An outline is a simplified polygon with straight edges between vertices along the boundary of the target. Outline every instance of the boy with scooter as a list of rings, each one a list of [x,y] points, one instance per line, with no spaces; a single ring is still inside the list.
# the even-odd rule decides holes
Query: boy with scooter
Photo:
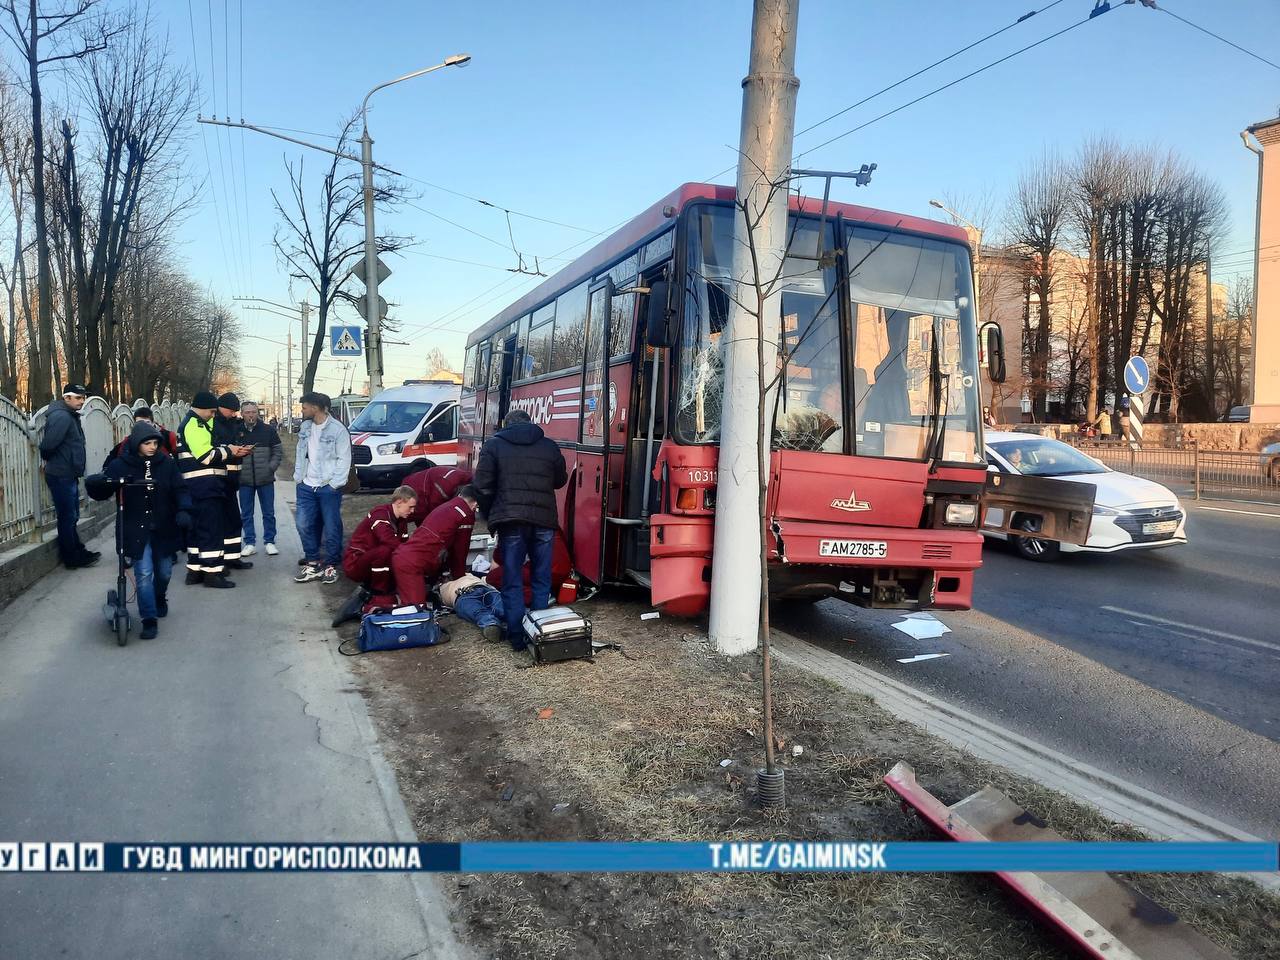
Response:
[[[86,490],[95,500],[106,500],[118,491],[122,499],[118,546],[125,563],[132,566],[136,585],[138,609],[142,624],[141,639],[152,639],[158,635],[158,618],[168,615],[167,592],[175,555],[183,548],[183,532],[191,527],[191,500],[175,461],[159,449],[163,437],[154,425],[141,420],[134,427],[123,453],[108,464],[104,473],[86,479]]]

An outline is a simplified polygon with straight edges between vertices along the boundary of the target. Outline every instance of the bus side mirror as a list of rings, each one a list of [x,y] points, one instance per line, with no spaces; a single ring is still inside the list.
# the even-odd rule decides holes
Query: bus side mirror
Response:
[[[986,354],[988,375],[992,383],[1004,383],[1007,375],[1005,359],[1002,329],[995,323],[986,326]]]
[[[670,285],[668,280],[654,280],[650,285],[645,321],[646,325],[646,342],[650,347],[670,347],[670,335],[668,302]]]

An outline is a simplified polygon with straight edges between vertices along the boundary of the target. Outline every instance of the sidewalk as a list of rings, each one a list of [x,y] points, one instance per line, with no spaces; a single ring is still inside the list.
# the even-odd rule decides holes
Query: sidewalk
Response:
[[[109,535],[97,538],[104,562],[85,572],[56,571],[0,613],[0,836],[7,840],[224,841],[413,840],[413,832],[344,659],[337,655],[320,595],[291,582],[299,546],[290,509],[291,485],[279,484],[280,557],[255,556],[255,569],[237,572],[234,592],[184,586],[177,568],[159,638],[118,647],[101,619],[100,606],[116,575]],[[98,960],[168,957],[370,958],[459,957],[436,883],[427,877],[341,875],[0,875],[0,957],[11,960],[60,956]]]

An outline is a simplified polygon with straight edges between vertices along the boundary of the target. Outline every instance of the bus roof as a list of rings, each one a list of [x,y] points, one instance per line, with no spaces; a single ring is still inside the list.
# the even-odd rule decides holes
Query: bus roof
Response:
[[[732,202],[737,194],[734,186],[690,182],[683,184],[510,305],[468,337],[467,347],[484,340],[543,302],[599,272],[602,267],[650,235],[656,233],[691,203],[703,200]],[[933,220],[856,205],[831,201],[827,207],[828,216],[833,218],[838,214],[851,221],[905,230],[969,244],[968,236],[962,228]],[[790,211],[821,215],[822,199],[790,195]]]

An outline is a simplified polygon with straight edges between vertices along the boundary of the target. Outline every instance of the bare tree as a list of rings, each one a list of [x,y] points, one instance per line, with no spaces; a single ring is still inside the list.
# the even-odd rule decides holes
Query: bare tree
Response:
[[[1045,153],[1021,174],[1008,216],[1007,229],[1011,242],[1031,257],[1030,290],[1038,302],[1034,317],[1028,312],[1024,337],[1024,361],[1027,367],[1026,377],[1034,411],[1044,411],[1048,386],[1051,327],[1051,304],[1058,281],[1055,256],[1062,246],[1070,212],[1070,189],[1068,177],[1061,161],[1054,155]]]
[[[33,219],[37,251],[37,336],[28,373],[30,402],[35,403],[52,394],[55,342],[52,307],[52,285],[47,225],[44,135],[40,68],[50,63],[83,59],[105,48],[114,30],[95,10],[101,0],[72,0],[52,12],[41,14],[39,0],[0,0],[0,28],[17,50],[26,67],[31,105]],[[79,32],[74,43],[63,42],[72,31]]]
[[[181,165],[173,150],[180,144],[180,128],[194,101],[194,90],[184,71],[174,66],[166,45],[153,40],[150,21],[137,17],[111,39],[106,50],[83,61],[78,81],[98,127],[90,146],[83,145],[70,121],[62,121],[60,149],[52,154],[59,184],[53,207],[56,220],[64,230],[75,302],[65,309],[74,315],[74,342],[65,342],[69,364],[83,364],[89,389],[102,393],[115,356],[115,287],[129,251],[148,238],[138,230],[140,206],[151,193],[170,201],[167,209],[153,202],[148,230],[153,234],[186,206],[174,197],[171,185]]]
[[[1088,368],[1088,385],[1085,403],[1085,419],[1091,423],[1096,419],[1101,395],[1101,371],[1100,300],[1103,244],[1109,211],[1116,205],[1123,191],[1124,154],[1111,138],[1097,138],[1086,142],[1079,151],[1071,170],[1073,192],[1071,214],[1073,225],[1087,251],[1085,275],[1086,318],[1084,328],[1083,349],[1087,352]]]
[[[1155,380],[1171,420],[1176,419],[1184,396],[1190,386],[1190,359],[1187,355],[1187,333],[1195,328],[1194,320],[1202,314],[1196,308],[1200,301],[1193,292],[1193,277],[1207,261],[1211,242],[1221,231],[1225,223],[1227,205],[1222,190],[1194,172],[1185,169],[1166,179],[1156,222],[1158,240],[1154,268],[1146,274],[1147,293],[1153,313],[1160,321],[1158,361]],[[1211,299],[1213,293],[1206,285],[1205,295]]]
[[[440,348],[433,348],[427,353],[426,360],[426,376],[429,378],[439,373],[446,372],[452,372],[452,367],[450,362]]]
[[[326,340],[329,314],[339,298],[356,305],[359,299],[341,288],[364,251],[362,182],[359,168],[336,154],[349,152],[358,115],[344,122],[335,150],[321,181],[317,203],[313,209],[305,184],[304,160],[285,162],[291,186],[288,206],[272,191],[275,208],[283,223],[278,226],[272,241],[279,257],[290,268],[291,277],[307,282],[316,294],[318,320],[303,377],[303,392],[313,390],[317,366]],[[397,182],[381,179],[375,181],[374,204],[393,205],[406,196],[406,190]],[[411,238],[388,234],[375,238],[378,253],[394,252],[409,243]]]
[[[0,263],[0,278],[7,295],[7,321],[0,336],[0,393],[16,401],[20,396],[18,342],[25,338],[28,350],[26,361],[29,369],[35,358],[32,354],[37,345],[27,279],[27,248],[24,236],[32,146],[28,123],[22,119],[13,84],[0,78],[0,162],[11,201],[5,212],[12,217],[12,252],[6,263]],[[18,322],[20,312],[25,320],[25,329],[20,329]]]

